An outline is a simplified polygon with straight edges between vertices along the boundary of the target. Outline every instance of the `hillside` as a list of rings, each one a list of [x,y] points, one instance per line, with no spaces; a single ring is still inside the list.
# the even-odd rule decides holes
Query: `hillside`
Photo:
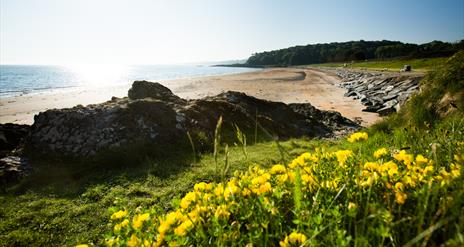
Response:
[[[340,42],[291,47],[277,50],[255,53],[247,60],[246,65],[259,66],[283,66],[313,64],[373,60],[380,60],[396,58],[418,58],[441,57],[449,56],[460,50],[464,49],[464,39],[456,43],[451,43],[436,41],[419,45],[386,40],[380,41],[361,41]]]

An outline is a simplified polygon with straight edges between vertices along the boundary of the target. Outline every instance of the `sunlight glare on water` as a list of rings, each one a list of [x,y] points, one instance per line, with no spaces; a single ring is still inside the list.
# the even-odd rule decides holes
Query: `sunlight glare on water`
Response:
[[[96,87],[112,85],[116,84],[127,83],[126,77],[127,78],[130,71],[130,67],[125,65],[105,64],[77,64],[73,65],[69,65],[67,66],[81,85],[87,87]]]

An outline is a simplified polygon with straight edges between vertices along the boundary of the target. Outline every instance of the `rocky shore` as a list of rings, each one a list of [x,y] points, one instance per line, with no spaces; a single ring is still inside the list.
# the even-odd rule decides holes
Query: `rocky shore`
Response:
[[[367,107],[362,111],[371,112],[375,112],[382,116],[398,111],[411,95],[419,90],[419,82],[422,77],[421,75],[398,74],[374,72],[366,72],[343,70],[337,70],[335,73],[343,79],[338,85],[339,87],[347,89],[345,96],[360,100],[360,102]]]
[[[344,117],[339,112],[319,110],[308,103],[298,103],[288,104],[258,99],[242,93],[230,91],[214,96],[190,100],[180,98],[163,85],[146,81],[135,81],[128,93],[128,97],[120,98],[115,97],[104,103],[85,106],[79,105],[71,108],[47,110],[36,115],[33,126],[8,124],[0,125],[0,132],[2,139],[2,155],[0,163],[1,180],[5,183],[21,177],[30,168],[24,155],[28,153],[41,154],[48,156],[67,156],[84,157],[96,155],[102,152],[148,146],[166,147],[187,140],[187,132],[197,143],[200,139],[212,141],[218,118],[223,116],[223,129],[233,130],[237,125],[241,131],[250,135],[258,128],[260,133],[265,133],[273,138],[282,139],[305,136],[311,138],[319,138],[332,137],[338,134],[352,131],[359,128],[358,124]]]

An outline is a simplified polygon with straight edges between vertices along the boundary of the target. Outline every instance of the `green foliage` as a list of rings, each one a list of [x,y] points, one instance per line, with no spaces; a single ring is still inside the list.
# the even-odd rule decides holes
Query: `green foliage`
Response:
[[[319,44],[292,47],[278,50],[256,53],[251,56],[247,61],[247,65],[258,66],[256,65],[279,66],[313,64],[358,61],[362,61],[368,59],[388,59],[401,57],[406,58],[443,57],[449,56],[460,50],[464,49],[464,39],[457,43],[448,43],[439,41],[435,41],[419,45],[415,44],[409,44],[396,41],[389,41],[385,40],[379,41],[367,41],[361,40],[347,42]]]

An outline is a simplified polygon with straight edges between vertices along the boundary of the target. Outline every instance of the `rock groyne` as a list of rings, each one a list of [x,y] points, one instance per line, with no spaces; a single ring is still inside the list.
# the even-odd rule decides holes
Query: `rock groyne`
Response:
[[[370,72],[365,72],[345,70],[336,70],[336,74],[343,79],[337,86],[347,89],[345,96],[360,100],[362,104],[367,107],[363,111],[371,112],[375,112],[382,116],[384,116],[399,110],[409,98],[412,94],[419,91],[419,82],[423,77],[420,75],[412,75],[392,73]]]

